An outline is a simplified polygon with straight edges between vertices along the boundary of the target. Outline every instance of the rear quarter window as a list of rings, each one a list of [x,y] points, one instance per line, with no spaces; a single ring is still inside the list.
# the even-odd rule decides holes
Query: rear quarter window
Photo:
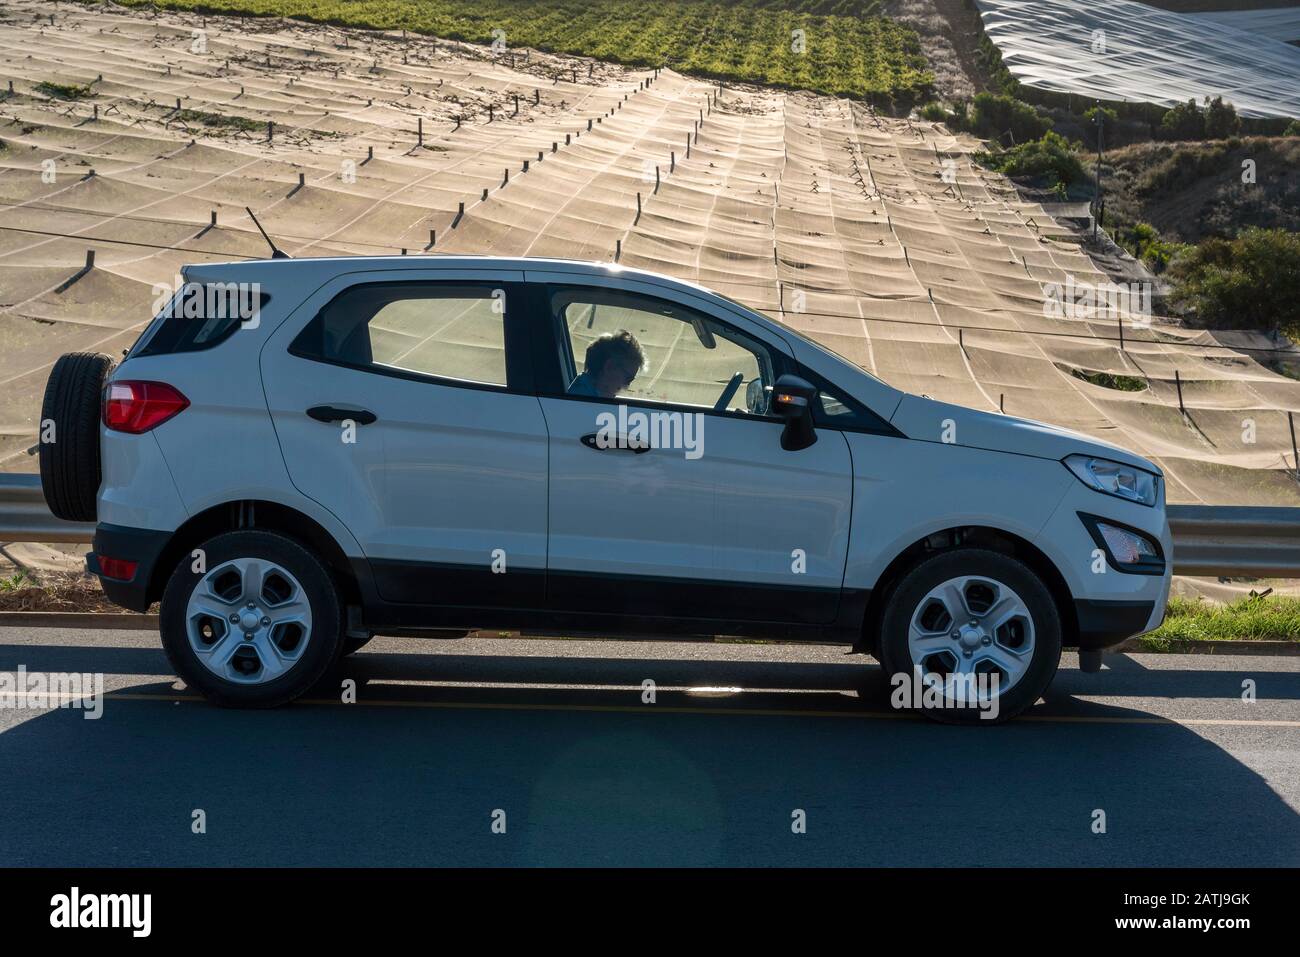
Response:
[[[244,325],[254,326],[271,298],[258,284],[238,283],[186,283],[165,305],[129,353],[131,357],[202,351],[217,346]]]

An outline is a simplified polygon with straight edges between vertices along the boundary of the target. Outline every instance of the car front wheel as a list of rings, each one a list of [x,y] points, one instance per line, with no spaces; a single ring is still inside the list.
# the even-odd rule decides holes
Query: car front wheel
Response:
[[[345,626],[337,590],[329,572],[316,556],[294,540],[268,531],[244,530],[218,535],[184,558],[170,578],[162,598],[160,621],[163,646],[178,675],[216,705],[235,707],[271,707],[291,701],[312,687],[339,655]]]
[[[1041,578],[1025,564],[1007,555],[980,548],[959,548],[926,558],[907,573],[893,591],[884,610],[879,656],[889,682],[891,704],[919,711],[936,720],[957,723],[1002,722],[1020,713],[1038,700],[1056,674],[1061,652],[1062,628],[1055,602]]]

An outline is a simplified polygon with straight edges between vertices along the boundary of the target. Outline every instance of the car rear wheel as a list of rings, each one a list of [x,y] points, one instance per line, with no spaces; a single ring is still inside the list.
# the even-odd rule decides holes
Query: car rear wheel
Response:
[[[315,685],[340,653],[344,630],[342,609],[334,582],[320,559],[297,542],[273,532],[246,530],[221,534],[200,546],[202,563],[186,555],[172,575],[162,597],[160,623],[164,648],[178,675],[216,705],[235,707],[271,707],[291,701]]]
[[[1061,622],[1054,600],[1039,576],[1024,563],[1003,554],[979,548],[961,548],[941,553],[921,562],[903,577],[891,594],[883,615],[880,653],[894,704],[918,710],[936,720],[955,723],[1007,721],[1036,702],[1055,676],[1061,653]]]
[[[110,356],[93,353],[68,353],[56,360],[48,378],[41,409],[39,456],[43,494],[52,514],[66,521],[91,522],[96,520],[96,500],[101,479],[100,433],[101,397],[105,381],[114,363]]]

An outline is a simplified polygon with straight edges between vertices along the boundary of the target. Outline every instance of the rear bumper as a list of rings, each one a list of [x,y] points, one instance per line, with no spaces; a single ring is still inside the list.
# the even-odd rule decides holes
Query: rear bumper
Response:
[[[131,611],[146,612],[151,602],[149,587],[159,560],[171,537],[171,532],[105,524],[98,524],[93,539],[92,550],[86,557],[87,569],[99,578],[104,593],[110,601]],[[135,573],[129,581],[108,578],[103,575],[99,561],[100,555],[136,562]]]

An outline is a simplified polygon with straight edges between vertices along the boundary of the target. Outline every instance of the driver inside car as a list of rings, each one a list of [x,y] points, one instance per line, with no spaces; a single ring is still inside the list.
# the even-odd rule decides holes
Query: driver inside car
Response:
[[[645,354],[636,338],[625,329],[612,333],[605,333],[589,344],[585,354],[584,371],[573,380],[567,391],[569,395],[586,396],[613,399],[619,392],[628,388],[637,375],[645,366]]]

